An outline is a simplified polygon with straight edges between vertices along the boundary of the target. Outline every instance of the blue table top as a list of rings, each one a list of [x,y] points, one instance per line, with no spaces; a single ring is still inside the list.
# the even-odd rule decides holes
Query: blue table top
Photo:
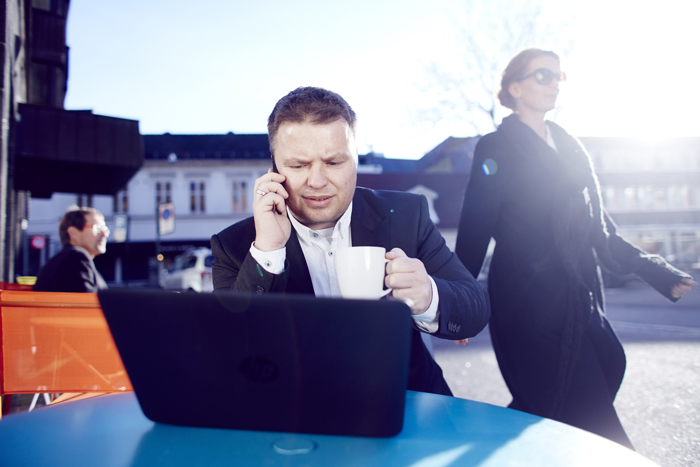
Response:
[[[437,466],[656,466],[653,462],[611,441],[566,425],[513,410],[461,399],[408,391],[404,427],[398,436],[391,438],[368,438],[180,427],[154,423],[144,416],[133,393],[111,395],[39,409],[33,412],[10,415],[0,420],[0,463],[3,467],[26,466],[192,466],[196,465],[217,466],[245,465],[266,466],[405,466],[419,467]]]

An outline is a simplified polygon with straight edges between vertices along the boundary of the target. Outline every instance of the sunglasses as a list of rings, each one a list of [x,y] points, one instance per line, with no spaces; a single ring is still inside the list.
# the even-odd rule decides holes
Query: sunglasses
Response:
[[[97,236],[101,233],[103,233],[105,237],[108,237],[110,233],[110,230],[106,225],[102,224],[98,224],[94,223],[96,224],[85,224],[84,228],[88,228],[91,227],[93,235]]]
[[[566,80],[566,74],[563,72],[556,73],[546,68],[540,68],[529,74],[514,81],[521,81],[533,76],[537,82],[542,85],[547,85],[551,83],[553,79],[555,79],[560,82]]]

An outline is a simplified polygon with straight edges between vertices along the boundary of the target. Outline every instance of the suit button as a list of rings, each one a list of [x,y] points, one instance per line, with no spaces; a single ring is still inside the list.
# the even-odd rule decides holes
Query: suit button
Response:
[[[264,288],[260,286],[258,286],[256,290],[257,295],[262,295],[264,292]]]

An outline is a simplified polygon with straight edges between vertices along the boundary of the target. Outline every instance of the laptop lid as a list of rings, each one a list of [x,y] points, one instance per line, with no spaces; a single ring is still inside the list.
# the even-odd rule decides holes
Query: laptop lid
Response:
[[[385,300],[379,301],[324,299],[301,295],[189,294],[155,291],[104,290],[98,293],[99,301],[144,414],[155,422],[189,426],[378,437],[392,436],[400,432],[403,423],[412,325],[409,308],[401,302]]]

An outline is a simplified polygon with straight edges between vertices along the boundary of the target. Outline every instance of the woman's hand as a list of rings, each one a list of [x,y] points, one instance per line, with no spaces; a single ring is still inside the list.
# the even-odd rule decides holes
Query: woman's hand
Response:
[[[681,297],[691,291],[692,287],[699,285],[691,279],[687,278],[683,278],[680,282],[673,287],[671,291],[671,296],[676,299]]]

